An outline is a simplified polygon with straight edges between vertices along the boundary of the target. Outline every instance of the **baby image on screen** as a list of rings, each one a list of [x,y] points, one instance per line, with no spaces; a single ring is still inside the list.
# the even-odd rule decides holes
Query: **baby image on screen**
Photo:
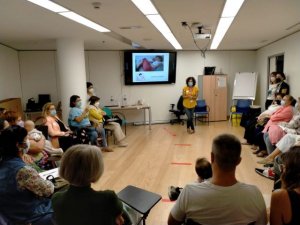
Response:
[[[155,56],[140,56],[136,57],[136,72],[141,71],[163,71],[163,59],[164,59],[162,55],[157,55]]]

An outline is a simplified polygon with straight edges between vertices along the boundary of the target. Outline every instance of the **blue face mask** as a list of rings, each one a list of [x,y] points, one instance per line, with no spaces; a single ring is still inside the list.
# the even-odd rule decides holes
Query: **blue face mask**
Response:
[[[192,87],[193,86],[193,82],[191,81],[189,81],[188,84],[189,87]]]
[[[81,108],[82,104],[82,102],[80,101],[78,102],[76,102],[76,106],[77,108]]]
[[[53,110],[50,110],[50,115],[52,116],[56,116],[57,113],[55,109],[51,109]]]

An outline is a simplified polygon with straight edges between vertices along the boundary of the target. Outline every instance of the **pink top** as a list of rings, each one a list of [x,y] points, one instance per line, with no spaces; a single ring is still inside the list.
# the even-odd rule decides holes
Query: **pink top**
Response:
[[[280,108],[275,112],[271,115],[270,119],[266,125],[263,131],[263,133],[267,132],[270,126],[272,125],[276,125],[280,122],[289,122],[293,117],[293,108],[290,104],[289,106],[285,106]]]
[[[55,121],[59,118],[57,118],[50,116],[46,116],[46,124],[48,127],[48,132],[51,139],[51,142],[54,147],[57,148],[59,147],[59,144],[58,137],[66,135],[65,134],[65,132],[61,132],[59,124]]]

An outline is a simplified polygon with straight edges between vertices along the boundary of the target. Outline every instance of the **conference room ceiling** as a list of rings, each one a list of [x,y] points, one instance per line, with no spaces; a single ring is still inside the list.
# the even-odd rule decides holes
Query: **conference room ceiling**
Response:
[[[136,7],[130,0],[55,0],[55,2],[109,29],[111,33],[100,33],[43,8],[24,0],[0,0],[0,43],[18,50],[56,50],[56,39],[65,38],[72,38],[84,40],[86,50],[118,50],[133,49],[131,42],[136,43],[145,49],[162,49],[175,50],[172,46],[150,22]],[[300,0],[245,0],[240,10],[217,50],[255,50],[300,30]],[[210,48],[210,39],[195,40],[199,48],[195,45],[193,37],[189,29],[180,23],[184,21],[190,25],[194,23],[201,23],[214,35],[224,5],[226,0],[151,0],[172,31],[184,50],[196,50]],[[94,9],[92,2],[101,2],[100,9]],[[197,25],[191,29],[193,33],[197,33]]]

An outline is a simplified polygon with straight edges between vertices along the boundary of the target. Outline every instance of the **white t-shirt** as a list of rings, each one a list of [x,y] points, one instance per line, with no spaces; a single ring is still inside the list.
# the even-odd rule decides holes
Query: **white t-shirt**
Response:
[[[257,225],[265,225],[267,221],[266,208],[262,194],[256,186],[245,184],[240,182],[228,187],[217,186],[206,180],[205,182],[188,184],[181,192],[174,206],[171,211],[171,215],[178,221],[184,221],[185,217],[203,225],[245,225],[255,221]]]

